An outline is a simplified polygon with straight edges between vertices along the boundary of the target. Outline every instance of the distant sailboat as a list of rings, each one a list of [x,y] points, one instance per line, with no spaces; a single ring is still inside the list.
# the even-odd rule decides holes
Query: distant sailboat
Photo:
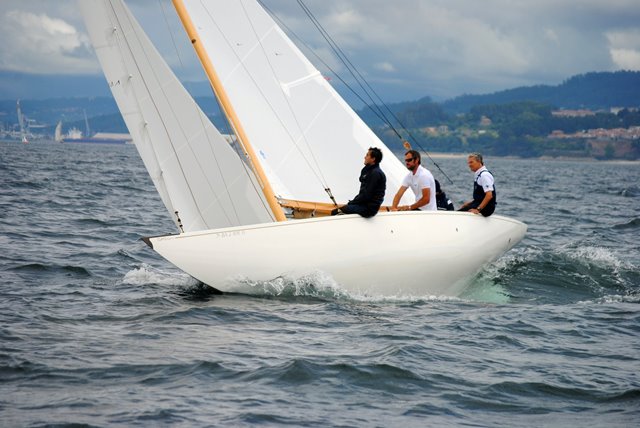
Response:
[[[62,142],[63,139],[62,134],[62,123],[63,122],[59,121],[56,126],[54,134],[54,141],[57,142]]]
[[[335,206],[332,198],[343,204],[357,192],[357,178],[365,151],[374,145],[381,148],[385,157],[381,165],[387,176],[387,206],[407,171],[390,150],[367,127],[255,0],[172,1],[231,125],[241,150],[236,151],[211,123],[165,63],[122,0],[79,1],[89,34],[111,90],[147,169],[180,234],[146,238],[146,242],[162,256],[192,276],[221,291],[260,292],[251,285],[280,278],[295,278],[316,272],[328,273],[345,291],[378,295],[459,295],[482,267],[521,241],[527,226],[516,220],[496,215],[488,218],[468,213],[450,212],[382,212],[368,220],[355,215],[321,216]]]
[[[84,119],[85,123],[85,127],[86,133],[84,134],[88,137],[91,136],[91,132],[89,124],[88,117],[86,111],[86,109],[83,109]]]
[[[17,113],[20,130],[20,135],[22,143],[26,144],[29,143],[27,136],[26,128],[25,123],[25,119],[20,106],[20,101],[18,98],[17,103]]]

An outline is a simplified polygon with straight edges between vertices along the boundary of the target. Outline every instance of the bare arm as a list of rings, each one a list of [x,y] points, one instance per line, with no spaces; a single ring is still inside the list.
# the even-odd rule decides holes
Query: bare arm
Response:
[[[391,208],[392,211],[397,211],[398,209],[398,205],[402,197],[407,189],[407,187],[403,186],[401,186],[398,191],[394,197],[394,199]]]
[[[427,204],[430,200],[430,188],[423,188],[422,191],[422,196],[419,200],[414,203],[410,205],[400,206],[398,209],[401,211],[408,211],[417,209]]]
[[[491,191],[486,191],[483,199],[477,208],[475,208],[468,211],[476,214],[480,212],[484,207],[486,207],[489,202],[493,197],[493,192]]]
[[[430,188],[423,188],[422,191],[422,196],[419,200],[412,204],[406,207],[407,210],[413,210],[418,209],[423,206],[429,203],[431,195],[430,194]]]
[[[464,202],[460,207],[459,210],[462,210],[471,204],[474,201],[466,201],[468,202]]]

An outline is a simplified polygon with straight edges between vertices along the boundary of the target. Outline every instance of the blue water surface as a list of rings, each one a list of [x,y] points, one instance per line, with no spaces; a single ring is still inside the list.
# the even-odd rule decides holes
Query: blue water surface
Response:
[[[584,161],[485,159],[497,180],[500,203],[497,212],[525,221],[530,228],[524,241],[481,273],[461,298],[418,296],[395,298],[349,295],[327,275],[317,272],[256,285],[258,295],[217,294],[158,257],[139,237],[176,231],[133,146],[73,145],[1,143],[0,154],[0,426],[285,426],[514,426],[632,427],[640,424],[640,164]],[[471,194],[472,176],[463,157],[435,159],[455,182],[449,184],[431,163],[427,163],[457,205]]]

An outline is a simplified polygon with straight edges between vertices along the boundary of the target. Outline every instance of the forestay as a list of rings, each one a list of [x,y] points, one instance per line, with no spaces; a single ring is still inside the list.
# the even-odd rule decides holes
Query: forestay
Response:
[[[158,53],[122,0],[78,1],[92,41],[110,87],[135,144],[164,203],[176,223],[179,216],[185,231],[191,231],[269,222],[273,220],[253,175],[227,141],[220,134],[190,96]]]
[[[369,147],[376,146],[383,150],[384,158],[381,165],[388,179],[385,203],[391,204],[395,191],[400,185],[406,170],[393,154],[361,120],[255,0],[213,1],[185,0],[184,4],[198,33],[198,42],[202,43],[210,58],[245,131],[267,174],[277,196],[288,199],[331,202],[324,188],[329,187],[338,202],[345,202],[357,194],[359,184],[357,179],[364,155]]]

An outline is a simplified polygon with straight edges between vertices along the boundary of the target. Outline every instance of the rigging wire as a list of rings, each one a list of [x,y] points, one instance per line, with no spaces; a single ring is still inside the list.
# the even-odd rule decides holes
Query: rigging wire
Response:
[[[344,84],[347,89],[351,91],[353,95],[359,99],[364,104],[368,106],[371,110],[381,121],[386,122],[379,112],[371,107],[366,100],[345,81],[325,60],[316,53],[314,49],[310,46],[289,27],[271,10],[260,0],[258,0],[262,7],[269,12],[269,13],[282,27],[286,29],[289,34],[293,35],[296,40],[300,43],[321,63],[342,83]],[[401,137],[393,127],[393,131]]]
[[[300,133],[300,137],[306,144],[311,156],[313,162],[317,169],[317,173],[312,167],[311,169],[316,177],[336,206],[337,204],[331,193],[328,183],[321,169],[311,145],[308,141],[304,130],[300,124],[298,117],[288,97],[283,97],[286,103]],[[240,1],[243,11],[252,30],[260,46],[266,60],[271,70],[272,75],[277,79],[278,77],[271,60],[264,47],[262,39],[257,32],[254,23],[250,17],[244,4],[242,1]],[[283,123],[283,127],[291,138],[292,142],[300,154],[305,160],[311,168],[311,163],[299,147],[295,139],[287,127]],[[266,97],[263,98],[275,112],[274,108]],[[275,116],[282,122],[282,121],[278,115]],[[250,79],[254,80],[252,75]]]
[[[386,104],[349,59],[348,57],[313,14],[309,8],[305,5],[303,0],[296,0],[316,26],[325,39],[332,48],[338,57],[345,65],[361,88],[362,88],[372,102],[373,106],[380,112],[385,122],[396,134],[400,139],[404,139],[395,128],[391,122],[373,99],[370,93],[373,93],[378,100],[394,118],[409,136],[428,157],[443,175],[453,184],[453,182],[450,178],[434,160],[425,149]],[[362,85],[365,84],[369,91]]]
[[[372,108],[378,111],[383,118],[384,121],[388,123],[390,122],[380,108],[375,103],[371,95],[363,85],[364,78],[355,67],[344,52],[330,35],[311,11],[304,3],[302,0],[297,0],[298,3],[307,16],[316,27],[325,40],[329,45],[336,55],[346,67],[349,72],[356,82],[364,92],[371,102]],[[359,79],[356,75],[357,73],[360,78]]]
[[[297,0],[299,5],[318,30],[339,60],[344,64],[346,68],[370,101],[370,103],[366,101],[343,79],[316,54],[306,43],[302,42],[314,55],[317,58],[352,92],[381,120],[404,142],[404,139],[380,106],[382,105],[415,144],[421,149],[444,176],[453,184],[451,179],[418,141],[397,116],[382,99],[350,60],[348,57],[318,20],[310,9],[305,5],[303,0]],[[262,0],[257,0],[263,7],[282,24],[281,20],[263,4]],[[284,24],[285,28],[292,33],[297,40],[302,40]],[[375,101],[374,96],[379,101],[380,105]]]

